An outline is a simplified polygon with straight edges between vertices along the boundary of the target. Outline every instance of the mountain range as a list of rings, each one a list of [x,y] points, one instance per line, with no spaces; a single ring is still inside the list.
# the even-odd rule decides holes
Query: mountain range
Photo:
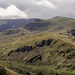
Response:
[[[14,28],[18,28],[33,21],[33,20],[37,20],[35,19],[0,19],[0,32],[4,31],[5,30]]]
[[[20,75],[18,74],[27,75],[75,75],[75,19],[65,17],[61,17],[57,16],[50,19],[31,19],[27,20],[27,21],[22,19],[20,20],[9,20],[13,23],[11,23],[7,21],[0,20],[0,25],[3,26],[8,27],[6,28],[1,30],[0,35],[0,63],[2,68],[0,68],[0,74],[7,75]],[[6,25],[3,23],[5,23],[8,22]],[[9,28],[8,26],[12,26],[11,25],[13,26]]]

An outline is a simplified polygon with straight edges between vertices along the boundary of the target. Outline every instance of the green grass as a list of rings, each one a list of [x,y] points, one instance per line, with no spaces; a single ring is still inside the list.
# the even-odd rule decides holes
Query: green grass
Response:
[[[74,42],[75,37],[71,36],[73,35],[69,36],[66,32],[66,30],[74,28],[74,19],[63,18],[59,17],[54,17],[56,18],[45,20],[40,20],[35,22],[34,20],[33,23],[35,24],[31,24],[31,27],[35,25],[34,30],[32,29],[32,32],[34,31],[34,34],[26,30],[22,29],[24,28],[18,28],[21,30],[19,31],[16,29],[10,29],[0,33],[0,63],[6,67],[7,67],[6,69],[11,73],[10,69],[17,72],[23,74],[28,75],[26,74],[35,75],[41,75],[39,74],[48,75],[75,75],[75,57],[75,40]],[[37,27],[37,30],[36,29],[35,31],[37,23],[39,25],[41,21],[41,26],[42,24],[43,25],[43,29],[42,26],[39,30],[39,27]],[[35,32],[39,32],[37,31],[44,31],[46,32],[35,33]],[[46,26],[46,22],[49,23],[47,27],[48,27],[47,29]],[[30,51],[28,50],[31,46],[32,47]],[[51,28],[50,31],[48,28]],[[10,54],[10,55],[7,54],[11,53]],[[48,32],[51,31],[53,32]],[[22,51],[25,50],[24,52]],[[46,31],[44,30],[48,30]],[[24,36],[23,34],[24,32]],[[9,69],[7,69],[8,67]]]
[[[33,32],[34,33],[38,32],[42,32],[46,31],[55,32],[62,33],[67,31],[68,30],[74,29],[75,28],[75,24],[74,23],[75,19],[64,17],[55,17],[53,18],[44,20],[38,19],[40,20],[36,20],[31,23],[27,24],[28,25],[23,26],[23,28]]]
[[[57,75],[55,74],[64,75],[74,75],[75,74],[74,71],[69,71],[68,68],[64,68],[58,69],[58,67],[56,66],[49,65],[39,66],[31,65],[27,65],[23,63],[12,61],[14,62],[10,61],[0,61],[0,63],[1,63],[7,67],[11,69],[20,73],[20,71],[21,69],[22,73],[26,73],[27,72],[31,74],[29,75],[38,75],[36,74],[40,72],[44,75],[46,74],[47,75]],[[18,69],[18,70],[17,71],[17,69]]]
[[[60,35],[54,33],[48,33],[48,32],[45,32],[46,33],[34,34],[29,36],[20,36],[20,37],[12,38],[11,39],[9,38],[10,36],[8,36],[4,38],[8,38],[7,40],[6,39],[2,38],[2,40],[0,41],[0,44],[1,44],[0,48],[4,55],[4,51],[6,51],[5,54],[8,52],[12,50],[14,50],[20,47],[23,47],[23,46],[28,45],[28,46],[34,46],[35,45],[35,42],[39,42],[45,39],[54,38],[59,40],[59,39],[62,39],[63,41],[72,43],[70,40],[70,39],[68,39],[68,37],[66,36],[65,37],[63,35],[60,36]],[[5,41],[5,43],[4,42],[2,43],[1,41],[3,40],[3,41]],[[12,37],[12,36],[11,36]],[[61,43],[61,42],[60,42]],[[73,44],[74,44],[74,43]],[[2,53],[1,54],[2,54]]]
[[[0,66],[0,75],[22,75],[18,73],[7,68],[1,65]]]
[[[70,39],[66,36],[61,35],[53,33],[46,32],[44,33],[40,33],[26,36],[22,36],[17,38],[14,38],[14,41],[12,41],[13,39],[11,40],[10,45],[8,41],[7,43],[3,49],[2,48],[2,45],[0,48],[3,50],[0,51],[2,51],[1,56],[0,64],[1,63],[7,67],[19,73],[23,72],[22,73],[23,75],[23,73],[27,74],[25,73],[30,73],[31,75],[35,75],[39,73],[48,74],[46,75],[53,74],[55,75],[57,73],[60,75],[74,75],[71,73],[75,73],[74,72],[73,66],[75,61],[74,59],[75,57],[72,56],[74,58],[67,59],[67,56],[68,58],[70,54],[73,55],[71,54],[75,53],[75,43],[72,43]],[[12,52],[14,53],[9,56],[6,55],[12,50],[16,50],[18,48],[23,48],[25,46],[30,46],[35,47],[34,49],[28,52],[24,51],[26,52],[16,52],[18,53]],[[42,41],[45,40],[45,41],[49,40],[49,39],[53,41],[49,44],[51,45],[45,45],[42,47],[36,46],[36,44],[42,44]],[[29,59],[30,61],[33,57],[32,63],[30,63],[29,62]],[[39,57],[41,57],[42,55],[42,59],[40,60],[39,61]],[[28,64],[28,62],[30,65],[26,65]],[[41,56],[38,56],[39,55]]]

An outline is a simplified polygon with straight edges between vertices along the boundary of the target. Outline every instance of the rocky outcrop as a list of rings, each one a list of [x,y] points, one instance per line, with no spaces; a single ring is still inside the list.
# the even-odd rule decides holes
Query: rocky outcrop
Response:
[[[11,50],[8,54],[9,57],[12,53],[23,52],[27,51],[27,52],[32,50],[34,48],[31,46],[24,46],[24,47],[16,49],[17,50]]]
[[[33,62],[34,63],[38,60],[42,60],[42,56],[40,55],[36,55],[38,56],[35,56],[28,60],[27,63],[32,63]]]
[[[12,49],[8,54],[9,57],[14,51]]]
[[[75,29],[71,29],[73,30],[69,30],[66,32],[70,35],[74,36],[75,38]]]
[[[15,50],[11,50],[8,54],[9,57],[13,52],[15,53],[19,52],[23,52],[28,51],[26,52],[33,50],[35,48],[37,47],[35,46],[40,47],[46,46],[50,45],[53,40],[54,39],[49,39],[47,40],[42,40],[40,43],[36,42],[34,47],[32,46],[25,46],[21,48],[19,48]]]
[[[45,46],[44,45],[48,46],[46,45],[50,45],[53,40],[54,39],[49,39],[47,40],[43,40],[39,43],[36,43],[36,46],[41,47]]]

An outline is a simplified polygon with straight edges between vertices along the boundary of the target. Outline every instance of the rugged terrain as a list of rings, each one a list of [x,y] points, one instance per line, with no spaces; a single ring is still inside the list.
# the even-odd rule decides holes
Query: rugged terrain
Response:
[[[37,19],[0,19],[0,32],[7,30],[7,29],[18,28],[33,21]]]
[[[68,18],[64,17],[53,17],[55,18],[45,20],[37,19],[36,20],[31,22],[31,23],[26,24],[23,26],[19,28],[9,29],[4,31],[0,33],[0,64],[1,64],[10,69],[17,72],[17,73],[25,75],[75,75],[75,19]],[[5,75],[12,75],[10,74],[2,74]],[[0,71],[1,73],[3,72],[1,71]]]

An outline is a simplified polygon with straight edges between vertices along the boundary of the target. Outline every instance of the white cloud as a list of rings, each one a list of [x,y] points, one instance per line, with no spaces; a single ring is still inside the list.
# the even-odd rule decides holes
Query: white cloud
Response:
[[[66,17],[64,16],[69,17],[73,18],[71,17],[75,18],[75,0],[22,0],[24,1],[20,0],[0,0],[0,7],[8,9],[5,7],[8,7],[9,4],[13,4],[17,7],[16,8],[18,7],[19,8],[21,12],[26,12],[23,14],[27,13],[28,17],[30,18],[34,17],[32,18],[38,18],[36,17],[41,18],[48,18],[56,16],[63,16]],[[0,13],[1,15],[1,10]],[[5,12],[4,14],[6,14]]]
[[[47,0],[41,0],[39,1],[33,1],[34,4],[43,6],[51,8],[56,8],[56,6],[51,2]]]
[[[11,5],[6,8],[5,9],[0,7],[0,18],[14,18],[12,19],[19,18],[28,18],[27,14],[26,14],[15,6],[16,5]]]

